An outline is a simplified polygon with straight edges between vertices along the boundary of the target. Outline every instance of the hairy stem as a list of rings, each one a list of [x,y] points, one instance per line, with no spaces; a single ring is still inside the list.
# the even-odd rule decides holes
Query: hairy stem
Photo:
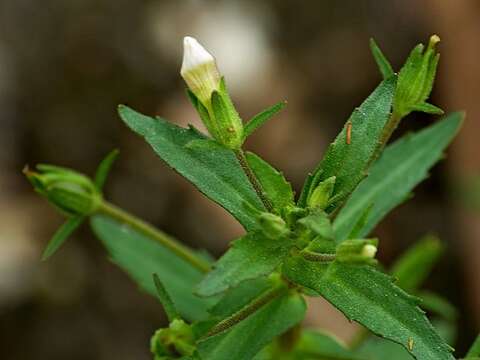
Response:
[[[228,329],[237,324],[251,315],[265,305],[289,289],[284,286],[277,286],[268,290],[267,290],[262,294],[251,302],[227,318],[226,318],[215,325],[204,337],[205,338],[218,334]]]
[[[244,152],[242,149],[234,151],[236,156],[242,169],[246,175],[253,188],[265,207],[269,212],[273,212],[273,206],[271,202],[267,197],[263,189],[263,188],[258,179],[249,165]]]
[[[334,261],[336,258],[336,254],[328,253],[320,253],[314,252],[307,250],[303,249],[300,253],[305,260],[316,262],[321,262],[325,263]]]
[[[128,225],[148,237],[153,239],[195,267],[202,272],[205,273],[210,270],[210,265],[205,261],[196,255],[192,250],[178,242],[168,235],[142,220],[128,213],[122,209],[106,201],[103,201],[99,208],[98,212],[106,215],[120,222]]]

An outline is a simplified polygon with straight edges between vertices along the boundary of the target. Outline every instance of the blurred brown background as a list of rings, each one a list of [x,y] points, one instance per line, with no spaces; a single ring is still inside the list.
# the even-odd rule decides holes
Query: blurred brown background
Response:
[[[116,114],[116,105],[123,102],[147,114],[158,114],[182,125],[199,120],[184,96],[184,86],[179,75],[183,35],[193,35],[214,53],[244,119],[284,98],[290,103],[281,116],[254,135],[247,145],[285,172],[298,191],[307,172],[314,167],[326,147],[352,111],[381,79],[368,50],[368,38],[374,37],[397,69],[415,44],[435,33],[440,34],[442,58],[432,102],[449,111],[466,108],[468,116],[463,130],[449,151],[448,158],[432,171],[432,176],[417,189],[415,198],[392,213],[375,232],[381,237],[380,258],[387,264],[426,232],[438,233],[449,249],[426,286],[450,299],[460,309],[457,354],[462,354],[480,327],[480,283],[478,277],[480,254],[480,210],[464,204],[452,190],[480,173],[480,145],[477,139],[480,116],[480,2],[475,0],[441,1],[428,0],[378,1],[203,1],[63,0],[0,0],[0,359],[117,359],[149,359],[148,338],[165,321],[158,302],[138,290],[128,277],[108,261],[104,251],[85,225],[52,260],[42,264],[39,260],[42,249],[63,218],[34,194],[20,172],[25,163],[45,162],[72,167],[91,174],[99,160],[112,148],[118,147],[122,154],[112,173],[106,191],[110,200],[155,224],[193,246],[206,248],[218,256],[241,230],[229,215],[194,191],[193,187],[166,167],[143,142],[122,124]],[[308,323],[327,326],[346,339],[352,332],[332,309],[317,303],[310,312]],[[421,128],[435,121],[431,116],[413,114],[403,122],[397,134]],[[476,197],[467,191],[463,198]]]

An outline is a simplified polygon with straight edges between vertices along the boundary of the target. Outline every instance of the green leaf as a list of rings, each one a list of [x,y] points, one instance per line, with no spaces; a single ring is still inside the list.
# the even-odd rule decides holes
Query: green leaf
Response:
[[[424,102],[425,103],[418,104],[414,106],[412,106],[412,110],[426,113],[436,115],[443,115],[444,113],[444,111],[440,108],[434,105]]]
[[[47,245],[42,255],[42,261],[46,260],[56,252],[73,232],[82,224],[85,219],[85,216],[73,216],[68,219],[55,233]]]
[[[337,205],[354,190],[360,181],[365,177],[367,168],[375,157],[379,140],[383,132],[383,128],[389,119],[396,79],[393,77],[382,82],[360,107],[355,110],[336,139],[329,147],[314,176],[317,180],[311,183],[310,187],[315,188],[320,182],[336,175],[334,194],[337,200],[332,205]],[[351,134],[349,143],[347,143],[347,132],[348,124],[351,124]]]
[[[304,330],[293,351],[291,357],[292,360],[305,360],[324,359],[347,360],[371,360],[361,356],[350,350],[332,335],[325,332],[321,332],[310,330]]]
[[[284,208],[288,206],[294,206],[294,193],[291,185],[285,178],[282,173],[278,171],[268,163],[255,154],[250,152],[246,153],[247,162],[257,177],[268,198],[272,203],[275,209],[279,212]]]
[[[242,282],[236,287],[225,293],[225,294],[209,311],[213,316],[225,318],[242,308],[260,295],[272,286],[272,282],[266,277],[262,277]]]
[[[119,153],[119,149],[114,149],[101,161],[97,169],[95,176],[94,183],[100,191],[102,190],[106,181],[108,175],[115,161],[118,157]]]
[[[250,233],[245,236],[232,242],[231,248],[214,264],[212,271],[208,273],[198,286],[196,292],[198,295],[208,297],[223,292],[238,285],[244,281],[249,280],[268,275],[273,272],[287,254],[292,242],[289,238],[271,239],[265,237],[258,233]]]
[[[476,339],[470,348],[466,356],[467,359],[473,357],[480,357],[480,335],[478,335]]]
[[[426,236],[410,248],[406,253],[401,256],[393,266],[391,272],[394,278],[396,278],[396,284],[407,292],[411,292],[417,289],[429,275],[433,267],[443,253],[444,248],[439,239],[434,236]]]
[[[329,265],[328,263],[310,261],[297,254],[288,257],[285,261],[282,267],[282,274],[293,283],[315,292],[308,295],[319,295],[317,288],[319,283],[319,279],[321,279],[327,270]]]
[[[195,130],[181,128],[159,118],[155,119],[141,114],[125,106],[119,106],[119,113],[124,122],[134,131],[145,138],[155,151],[165,162],[195,185],[203,193],[208,197],[219,204],[232,214],[246,229],[255,229],[256,220],[248,214],[243,204],[246,202],[259,209],[264,210],[263,206],[240,166],[233,152],[225,148],[214,151],[194,147],[189,149],[186,145],[193,140],[206,139]]]
[[[189,320],[201,320],[208,317],[207,309],[215,303],[215,299],[203,299],[193,295],[193,289],[200,281],[204,274],[187,262],[177,256],[169,250],[153,240],[139,233],[127,226],[102,215],[96,215],[91,218],[91,224],[93,231],[106,247],[111,257],[112,261],[123,269],[138,283],[141,288],[153,296],[158,296],[151,274],[157,274],[179,311],[181,316]]]
[[[275,338],[296,324],[302,321],[306,310],[306,305],[302,296],[297,293],[292,291],[278,297],[265,305],[244,320],[232,327],[228,330],[200,341],[198,345],[198,350],[202,359],[215,360],[235,359],[236,360],[250,360],[266,345]]]
[[[158,297],[163,307],[168,319],[170,323],[176,319],[181,318],[171,298],[157,274],[153,274],[153,279],[157,292]]]
[[[358,322],[374,333],[385,338],[401,344],[414,356],[423,360],[431,360],[454,359],[451,353],[451,349],[440,337],[435,331],[422,311],[417,305],[417,300],[395,285],[390,277],[367,265],[356,265],[334,262],[328,269],[325,274],[318,282],[316,290],[350,319]]]
[[[441,316],[445,319],[453,322],[457,319],[458,315],[457,309],[446,299],[437,294],[427,291],[422,291],[416,295],[421,299],[421,307],[426,310],[430,311],[437,314]]]
[[[245,124],[244,131],[244,137],[245,139],[253,133],[257,129],[263,125],[286,106],[286,101],[282,101],[266,109],[260,113],[256,115],[250,120]]]
[[[396,343],[378,337],[370,336],[356,351],[356,353],[364,357],[369,360],[411,360],[415,358],[402,346]],[[422,357],[417,358],[422,360]]]
[[[394,75],[394,72],[390,63],[384,55],[383,53],[378,46],[373,38],[371,38],[370,41],[370,47],[372,54],[379,69],[384,79],[387,79]]]
[[[404,137],[387,147],[380,159],[372,166],[368,178],[363,181],[351,196],[334,221],[334,230],[338,241],[345,240],[355,224],[361,217],[367,207],[373,203],[373,207],[369,214],[368,220],[362,230],[358,234],[359,238],[367,236],[379,221],[392,209],[401,203],[410,193],[414,187],[426,177],[428,171],[442,156],[443,151],[453,138],[460,128],[464,116],[460,113],[454,113],[431,126],[415,134]]]

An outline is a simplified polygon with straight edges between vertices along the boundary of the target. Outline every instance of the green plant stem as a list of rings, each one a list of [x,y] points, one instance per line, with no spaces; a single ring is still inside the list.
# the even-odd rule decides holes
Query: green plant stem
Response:
[[[214,326],[210,330],[203,338],[211,337],[224,331],[232,327],[242,321],[268,303],[289,289],[283,285],[280,285],[267,290],[262,294],[251,302],[227,318],[221,321]]]
[[[243,149],[235,150],[235,154],[239,163],[241,167],[255,191],[265,207],[269,212],[273,212],[273,206],[271,202],[267,197],[264,191],[262,186],[253,171],[250,167],[247,160]]]
[[[320,253],[314,252],[307,250],[302,250],[300,253],[305,260],[316,262],[323,262],[325,263],[334,261],[336,257],[336,254],[328,253]]]
[[[134,229],[155,240],[164,246],[199,270],[204,273],[208,272],[210,269],[209,263],[198,257],[191,249],[179,243],[171,237],[142,220],[128,213],[122,209],[104,200],[99,207],[98,212],[106,215],[120,222],[128,225]]]

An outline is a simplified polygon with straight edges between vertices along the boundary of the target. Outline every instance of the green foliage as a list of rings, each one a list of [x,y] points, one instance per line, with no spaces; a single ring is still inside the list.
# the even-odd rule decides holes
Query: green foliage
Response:
[[[294,193],[291,185],[279,171],[255,154],[247,151],[246,156],[249,165],[258,179],[267,197],[272,203],[275,210],[279,213],[286,207],[290,206],[294,206]]]
[[[111,260],[126,271],[142,289],[156,297],[157,293],[151,274],[157,274],[179,311],[182,317],[192,320],[202,320],[208,317],[208,308],[214,304],[215,300],[199,298],[193,294],[193,289],[202,279],[203,273],[159,244],[131,228],[103,215],[97,215],[91,218],[92,229],[108,250]]]
[[[73,216],[68,219],[65,223],[61,225],[59,229],[56,231],[47,245],[42,255],[42,260],[46,260],[56,252],[70,236],[84,221],[86,217],[80,216]]]
[[[405,347],[410,353],[416,357],[427,360],[453,359],[448,346],[435,332],[432,326],[418,306],[418,300],[410,296],[394,284],[391,278],[370,266],[364,265],[356,265],[341,263],[334,263],[329,267],[324,275],[316,285],[314,289],[340,310],[350,319],[358,322],[376,334],[398,343]]]
[[[119,113],[124,122],[134,131],[143,136],[153,149],[165,162],[195,185],[203,193],[226,209],[248,229],[254,228],[255,222],[249,215],[245,209],[244,202],[262,210],[263,208],[246,176],[239,165],[232,151],[224,148],[218,148],[215,152],[203,149],[185,147],[188,143],[194,140],[205,139],[202,135],[191,127],[187,129],[182,129],[159,118],[155,119],[141,114],[125,106],[119,106]]]
[[[416,290],[429,274],[432,268],[442,254],[444,249],[438,238],[431,236],[427,236],[419,241],[413,246],[393,265],[392,272],[393,277],[396,278],[396,284],[405,290],[410,292]]]
[[[252,134],[256,130],[262,126],[286,106],[286,102],[284,101],[276,104],[266,109],[260,113],[256,115],[245,125],[244,130],[244,138],[246,138]]]
[[[444,249],[437,238],[424,238],[396,262],[391,271],[392,277],[384,273],[375,257],[380,240],[366,238],[378,222],[406,198],[439,159],[461,125],[463,115],[455,113],[412,135],[407,135],[384,149],[398,122],[412,110],[439,115],[443,110],[426,102],[432,88],[438,61],[434,45],[440,40],[434,36],[426,50],[421,44],[414,49],[397,76],[374,40],[370,42],[371,51],[384,79],[360,107],[356,108],[314,171],[307,176],[296,204],[292,187],[283,174],[260,157],[241,148],[244,140],[285,106],[283,101],[254,116],[244,127],[211,55],[192,38],[187,39],[188,52],[182,73],[190,89],[186,92],[212,137],[202,134],[191,126],[187,130],[161,119],[143,115],[125,106],[119,106],[120,117],[135,132],[144,138],[159,157],[208,197],[224,208],[244,226],[246,234],[231,242],[230,247],[217,261],[180,243],[168,235],[105,200],[101,192],[118,151],[111,152],[100,164],[94,180],[70,169],[40,164],[37,171],[23,171],[36,190],[70,217],[46,247],[44,259],[53,254],[76,228],[88,217],[93,231],[104,245],[112,261],[125,270],[142,289],[159,299],[170,323],[155,332],[151,340],[151,350],[155,360],[181,359],[186,360],[306,360],[321,359],[354,360],[453,359],[452,350],[440,334],[450,341],[455,333],[456,310],[447,300],[437,294],[419,289]],[[304,329],[300,324],[306,312],[306,296],[322,296],[351,320],[364,326],[351,346],[345,346],[328,334]],[[478,339],[467,356],[472,359],[479,356]],[[432,325],[419,305],[430,312],[437,330]]]
[[[394,75],[394,72],[392,67],[390,63],[384,55],[373,38],[371,38],[370,41],[370,49],[377,65],[384,79],[387,79]]]
[[[359,237],[366,236],[383,217],[396,206],[403,202],[410,194],[414,187],[426,177],[430,168],[441,158],[445,148],[450,143],[462,124],[463,115],[459,112],[448,116],[425,129],[415,134],[404,137],[387,147],[381,157],[370,170],[369,175],[359,186],[352,195],[335,220],[334,227],[336,236],[339,241],[346,239],[349,234],[365,213],[365,209],[371,206],[365,224],[355,234]]]
[[[276,298],[261,308],[245,320],[237,324],[226,331],[204,339],[199,342],[198,348],[202,359],[215,360],[235,359],[236,360],[248,360],[253,358],[256,353],[277,336],[283,333],[290,328],[302,321],[306,310],[306,305],[303,297],[294,292],[285,292],[284,294]]]
[[[365,177],[367,169],[376,156],[379,142],[382,136],[384,127],[389,119],[394,93],[396,80],[394,77],[383,81],[361,106],[355,110],[336,139],[329,147],[321,163],[313,175],[314,181],[305,190],[309,195],[320,182],[335,176],[336,178],[333,196],[337,196],[336,201],[329,205],[333,207],[338,204],[355,189],[359,182]]]
[[[480,358],[480,335],[479,335],[474,342],[468,352],[466,356],[466,359],[470,359],[472,360],[478,358]]]
[[[196,292],[202,296],[211,296],[222,292],[241,283],[243,281],[257,278],[271,274],[288,253],[288,249],[291,242],[289,238],[271,239],[265,237],[258,233],[252,233],[233,242],[231,248],[216,262],[212,271],[208,273],[198,286]]]

